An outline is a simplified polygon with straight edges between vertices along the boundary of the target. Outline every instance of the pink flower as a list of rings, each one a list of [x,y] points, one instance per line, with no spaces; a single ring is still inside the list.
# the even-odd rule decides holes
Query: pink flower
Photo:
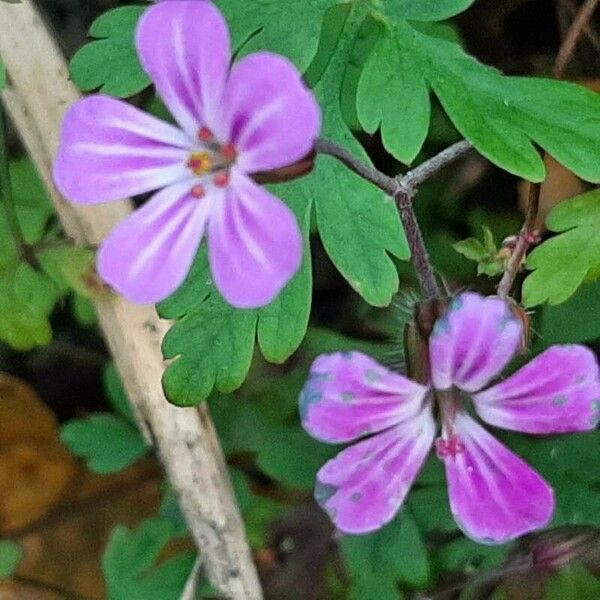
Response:
[[[250,55],[230,67],[231,55],[229,32],[225,20],[215,6],[207,0],[174,0],[153,5],[143,16],[137,31],[137,48],[142,64],[180,127],[169,125],[123,102],[99,94],[76,102],[65,118],[54,174],[58,188],[70,201],[87,204],[111,201],[158,190],[148,203],[118,225],[99,250],[98,273],[124,296],[139,303],[159,302],[173,292],[186,277],[203,236],[207,236],[210,266],[217,288],[230,303],[239,307],[257,307],[269,303],[297,271],[302,261],[302,239],[295,216],[284,203],[254,182],[250,174],[276,169],[294,163],[309,153],[320,130],[320,111],[312,94],[304,85],[299,72],[287,59],[265,52]]]
[[[318,471],[315,496],[342,532],[365,533],[378,529],[391,520],[399,510],[433,445],[445,466],[452,512],[460,528],[471,538],[484,543],[503,543],[548,524],[553,516],[555,502],[552,488],[539,474],[486,431],[465,409],[464,398],[468,397],[480,419],[494,426],[534,434],[542,434],[592,430],[597,425],[600,379],[595,355],[581,345],[552,346],[505,380],[486,388],[512,358],[522,342],[523,326],[504,300],[465,292],[453,300],[446,314],[436,322],[429,342],[430,386],[421,385],[389,370],[362,353],[324,355],[316,359],[299,403],[304,427],[312,436],[333,444],[370,436],[344,450]],[[434,400],[438,405],[442,423],[441,437],[435,440]]]

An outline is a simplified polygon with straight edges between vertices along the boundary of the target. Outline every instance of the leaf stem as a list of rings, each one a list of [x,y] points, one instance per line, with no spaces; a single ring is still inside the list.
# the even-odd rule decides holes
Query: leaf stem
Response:
[[[599,4],[600,0],[586,0],[577,13],[562,43],[554,63],[553,74],[557,79],[561,79],[568,65],[571,61],[575,52],[578,43],[582,35],[586,30],[595,10]]]
[[[463,156],[472,149],[472,145],[464,140],[451,146],[404,175],[393,178],[373,167],[362,162],[346,149],[331,141],[320,139],[315,146],[316,152],[334,157],[355,173],[378,187],[395,200],[405,231],[411,251],[412,261],[416,271],[423,294],[427,299],[437,297],[441,295],[423,238],[421,230],[413,208],[413,200],[418,190],[418,186],[432,177],[442,169]]]
[[[528,208],[525,220],[522,228],[518,236],[517,241],[502,278],[497,289],[498,296],[503,297],[508,297],[512,288],[515,279],[522,266],[523,261],[529,248],[536,240],[537,236],[535,230],[535,225],[539,208],[539,204],[541,185],[540,183],[529,183],[529,191]]]

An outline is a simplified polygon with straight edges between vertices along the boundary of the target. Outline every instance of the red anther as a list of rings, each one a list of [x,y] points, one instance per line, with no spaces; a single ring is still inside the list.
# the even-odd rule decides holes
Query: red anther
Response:
[[[230,179],[230,175],[228,171],[221,171],[215,175],[213,180],[215,185],[218,187],[226,187],[229,183]]]
[[[221,153],[223,157],[229,160],[233,161],[237,156],[237,152],[233,144],[229,143],[224,145],[221,149]]]
[[[201,185],[195,185],[191,190],[191,194],[194,198],[199,199],[203,198],[204,197],[206,192],[204,187]]]
[[[210,142],[214,140],[214,135],[212,131],[207,127],[202,126],[199,130],[198,133],[198,137],[201,141],[206,142]]]
[[[450,457],[454,458],[465,450],[464,443],[455,435],[452,435],[449,439],[439,438],[435,441],[436,455],[441,459]]]

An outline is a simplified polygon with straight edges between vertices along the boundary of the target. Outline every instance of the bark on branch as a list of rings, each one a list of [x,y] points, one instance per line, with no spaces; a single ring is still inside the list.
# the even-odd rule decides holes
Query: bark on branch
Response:
[[[158,318],[153,307],[134,306],[116,295],[107,295],[95,301],[102,330],[136,411],[141,428],[154,443],[170,481],[177,493],[190,530],[202,555],[203,564],[212,583],[231,599],[252,600],[262,598],[262,593],[233,494],[224,457],[207,407],[181,409],[170,405],[165,398],[160,384],[164,366],[160,345],[169,324]],[[19,4],[0,3],[0,56],[7,69],[10,84],[2,95],[2,100],[30,155],[37,166],[67,234],[79,243],[97,245],[115,225],[132,210],[130,201],[94,206],[77,206],[66,202],[55,189],[51,175],[51,165],[57,149],[60,126],[65,110],[80,96],[69,80],[67,66],[60,51],[31,0],[24,0]]]

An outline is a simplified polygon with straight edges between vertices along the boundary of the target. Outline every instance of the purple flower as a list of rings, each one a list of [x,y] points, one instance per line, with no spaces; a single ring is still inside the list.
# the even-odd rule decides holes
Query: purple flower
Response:
[[[231,55],[229,32],[225,20],[215,6],[207,0],[174,0],[153,5],[143,16],[138,27],[136,43],[141,62],[180,127],[169,125],[123,102],[99,94],[76,102],[65,118],[54,174],[58,188],[70,201],[89,204],[118,200],[130,196],[158,190],[148,203],[118,225],[99,250],[98,273],[123,295],[139,303],[159,302],[173,292],[186,277],[202,238],[206,233],[212,275],[221,294],[237,307],[257,307],[269,303],[297,271],[302,261],[302,237],[294,214],[284,203],[254,182],[250,174],[285,167],[308,155],[320,130],[320,111],[312,94],[304,85],[299,72],[287,59],[265,52],[250,55],[230,67]]]
[[[555,502],[552,488],[539,474],[486,431],[465,409],[464,398],[469,397],[475,412],[489,425],[534,434],[592,430],[597,425],[600,381],[596,358],[590,350],[580,345],[552,346],[504,381],[488,386],[522,346],[523,325],[504,300],[496,297],[485,298],[473,293],[464,293],[454,299],[445,315],[436,321],[429,343],[430,386],[424,386],[389,370],[367,356],[358,352],[321,355],[314,363],[299,404],[304,427],[312,436],[333,444],[370,436],[344,450],[318,471],[315,496],[342,532],[365,533],[378,529],[391,520],[399,510],[433,445],[445,466],[452,512],[460,528],[471,538],[484,543],[503,543],[548,524],[553,516]],[[435,440],[434,400],[438,406],[442,424],[441,437]]]

